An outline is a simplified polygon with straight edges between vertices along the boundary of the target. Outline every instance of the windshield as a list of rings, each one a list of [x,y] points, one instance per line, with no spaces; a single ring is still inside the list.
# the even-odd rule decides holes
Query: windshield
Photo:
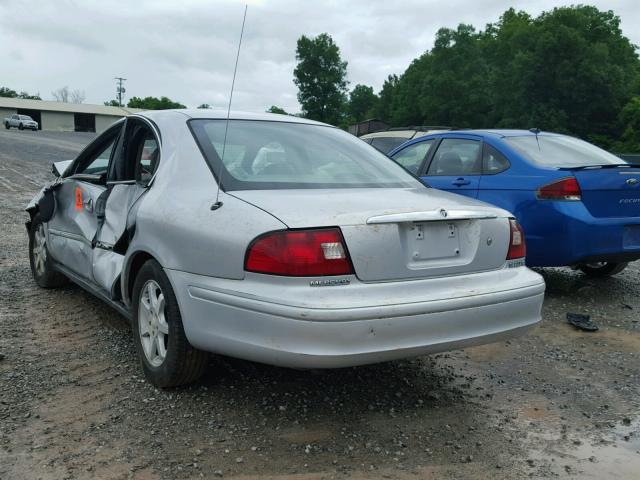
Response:
[[[22,120],[31,120],[33,119],[29,116],[23,115],[19,115],[19,119]]]
[[[221,184],[225,190],[272,189],[306,188],[310,189],[337,188],[416,187],[422,185],[388,158],[354,136],[336,128],[326,126],[268,121],[234,120],[229,122],[226,145],[224,149],[224,165]],[[220,171],[220,160],[223,156],[223,147],[226,120],[199,120],[190,120],[190,126],[205,157],[217,178]]]
[[[582,140],[568,136],[552,135],[530,135],[532,136],[509,137],[505,138],[506,142],[529,160],[540,165],[552,167],[578,167],[596,165],[614,165],[619,164],[626,165],[627,163],[620,158]]]

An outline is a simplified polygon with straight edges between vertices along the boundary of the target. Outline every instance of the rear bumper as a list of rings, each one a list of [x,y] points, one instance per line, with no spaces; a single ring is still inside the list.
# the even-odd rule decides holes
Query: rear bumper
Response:
[[[628,232],[629,227],[636,227],[640,229],[640,217],[602,218],[592,216],[582,202],[549,202],[548,206],[534,219],[522,217],[523,221],[528,224],[533,221],[535,225],[524,225],[527,242],[527,266],[560,266],[599,261],[624,262],[640,259],[640,240],[630,239]]]
[[[540,320],[544,291],[544,282],[538,275],[524,268],[518,268],[519,273],[505,272],[505,276],[519,280],[503,290],[424,301],[425,294],[404,303],[355,305],[348,298],[357,296],[362,285],[354,287],[348,296],[349,287],[312,288],[307,286],[307,296],[314,297],[317,291],[320,298],[314,303],[300,304],[300,298],[292,298],[288,303],[279,298],[267,298],[229,290],[227,283],[247,281],[229,281],[168,270],[181,310],[186,334],[192,345],[199,349],[274,365],[299,368],[334,368],[374,363],[438,352],[497,341],[526,331]],[[384,284],[383,288],[421,290],[448,278]],[[467,283],[482,282],[497,275],[493,273],[466,275]],[[325,293],[317,290],[336,291],[333,302],[326,302]],[[295,297],[297,288],[290,288]]]

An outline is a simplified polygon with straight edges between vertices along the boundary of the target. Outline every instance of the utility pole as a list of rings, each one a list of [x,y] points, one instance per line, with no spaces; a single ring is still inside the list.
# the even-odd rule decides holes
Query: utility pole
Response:
[[[122,106],[122,96],[125,92],[126,91],[124,87],[123,86],[123,82],[126,81],[126,78],[118,77],[113,77],[117,80],[118,84],[116,91],[117,93],[118,103],[121,108]]]

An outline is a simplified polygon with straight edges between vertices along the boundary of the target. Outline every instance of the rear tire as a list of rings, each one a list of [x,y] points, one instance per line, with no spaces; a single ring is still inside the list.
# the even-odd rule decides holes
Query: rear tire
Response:
[[[54,268],[53,263],[48,251],[47,241],[44,229],[44,225],[38,212],[33,218],[29,235],[29,257],[32,274],[35,281],[41,288],[56,288],[64,285],[69,282],[66,277]]]
[[[601,278],[611,276],[617,274],[621,272],[627,267],[628,263],[626,262],[617,263],[605,262],[598,262],[594,263],[582,264],[577,267],[584,273],[590,277]]]
[[[195,381],[202,376],[207,366],[208,354],[192,347],[185,336],[181,315],[177,301],[169,280],[159,263],[154,260],[148,260],[141,268],[134,283],[132,304],[133,314],[132,329],[138,354],[146,379],[156,387],[165,388],[187,384]]]

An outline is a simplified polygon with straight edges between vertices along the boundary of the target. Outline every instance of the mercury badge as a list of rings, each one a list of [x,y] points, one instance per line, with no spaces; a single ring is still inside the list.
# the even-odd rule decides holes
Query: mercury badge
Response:
[[[444,218],[446,218],[448,215],[447,211],[445,209],[441,209],[439,213],[440,213],[440,215]]]

